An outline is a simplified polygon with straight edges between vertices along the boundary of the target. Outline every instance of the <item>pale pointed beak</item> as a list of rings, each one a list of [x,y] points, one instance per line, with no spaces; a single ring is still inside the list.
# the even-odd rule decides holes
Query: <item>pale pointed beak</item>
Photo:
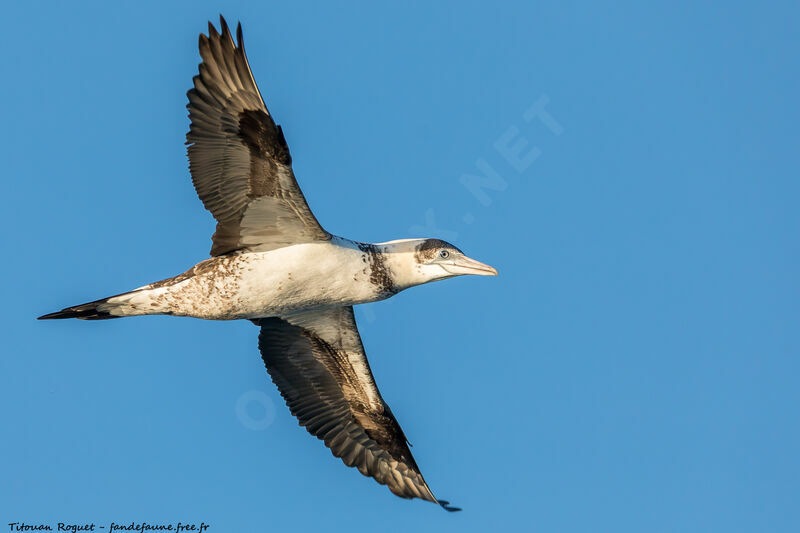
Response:
[[[465,256],[459,256],[450,262],[442,264],[442,267],[449,272],[455,275],[474,275],[497,276],[498,272],[495,268]]]

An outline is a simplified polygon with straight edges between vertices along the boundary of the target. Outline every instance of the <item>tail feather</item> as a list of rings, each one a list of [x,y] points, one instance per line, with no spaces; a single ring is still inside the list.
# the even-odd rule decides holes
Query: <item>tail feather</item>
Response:
[[[39,320],[59,319],[76,318],[86,320],[100,320],[118,318],[122,318],[122,315],[113,315],[106,310],[98,308],[103,304],[106,304],[111,298],[115,298],[130,293],[123,293],[123,294],[102,299],[63,309],[59,311],[43,315],[37,318]],[[103,306],[107,308],[110,306]]]
[[[43,315],[37,318],[39,320],[77,318],[87,320],[99,320],[117,318],[122,317],[112,315],[106,311],[99,310],[97,306],[103,303],[107,303],[108,298],[75,306],[66,308],[60,311]]]

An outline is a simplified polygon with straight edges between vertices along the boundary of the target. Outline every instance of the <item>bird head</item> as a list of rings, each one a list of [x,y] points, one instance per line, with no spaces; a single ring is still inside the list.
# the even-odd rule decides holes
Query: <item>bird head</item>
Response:
[[[440,239],[411,239],[395,241],[380,244],[381,248],[391,267],[395,283],[402,289],[417,285],[461,275],[499,275],[496,269],[466,256],[463,252],[451,244],[441,240]]]

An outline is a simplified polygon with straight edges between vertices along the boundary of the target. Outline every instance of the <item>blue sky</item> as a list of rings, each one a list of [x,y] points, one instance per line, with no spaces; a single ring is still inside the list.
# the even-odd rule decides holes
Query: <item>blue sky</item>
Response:
[[[797,531],[800,487],[799,292],[800,65],[797,3],[689,2],[406,3],[390,7],[371,3],[197,2],[14,3],[7,6],[2,42],[4,126],[0,131],[6,189],[2,316],[0,522],[205,521],[211,533],[234,531],[351,530],[379,524],[396,531],[460,531],[680,532]],[[188,124],[184,97],[198,64],[197,35],[220,12],[244,24],[246,46],[256,79],[292,150],[296,174],[319,221],[333,233],[367,242],[419,236],[442,237],[501,270],[499,278],[461,278],[417,288],[356,311],[378,385],[414,446],[413,452],[435,494],[466,509],[455,516],[422,501],[405,502],[336,460],[291,417],[263,369],[252,324],[153,317],[101,322],[36,322],[40,314],[123,291],[181,272],[207,255],[214,223],[191,189],[183,143]],[[495,172],[489,187],[467,187],[481,171]],[[548,114],[525,113],[537,104]]]

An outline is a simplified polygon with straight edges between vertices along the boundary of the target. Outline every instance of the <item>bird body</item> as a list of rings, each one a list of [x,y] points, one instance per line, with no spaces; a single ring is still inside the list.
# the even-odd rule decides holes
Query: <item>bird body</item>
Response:
[[[427,240],[413,239],[367,245],[332,235],[331,240],[287,246],[265,252],[242,252],[211,258],[197,264],[182,274],[143,286],[130,292],[108,298],[94,307],[105,318],[159,314],[216,320],[252,319],[290,314],[298,311],[346,306],[383,300],[415,284],[416,252]]]
[[[199,45],[202,62],[188,95],[191,124],[187,140],[192,181],[203,204],[218,221],[210,257],[183,273],[118,295],[67,308],[39,317],[43,319],[75,318],[97,320],[143,315],[172,315],[214,320],[249,319],[261,328],[257,342],[266,368],[299,423],[328,446],[336,457],[383,484],[398,496],[436,502],[448,510],[458,510],[435,498],[411,454],[405,434],[379,392],[371,372],[354,318],[353,305],[381,300],[413,286],[464,274],[497,275],[497,270],[467,257],[453,245],[437,239],[403,239],[370,245],[338,237],[324,230],[312,213],[293,174],[289,150],[282,131],[268,112],[246,60],[240,24],[236,44],[222,16],[220,33],[210,22],[208,36],[200,34]]]

